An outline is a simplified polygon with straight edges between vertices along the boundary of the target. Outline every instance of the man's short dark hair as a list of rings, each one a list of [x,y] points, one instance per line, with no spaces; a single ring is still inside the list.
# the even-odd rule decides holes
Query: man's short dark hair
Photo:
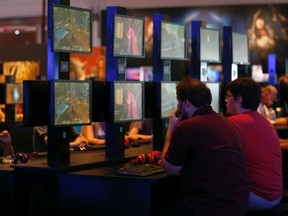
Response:
[[[178,100],[183,102],[183,101],[187,100],[193,105],[197,107],[210,106],[212,99],[211,91],[210,90],[205,84],[198,80],[190,77],[186,77],[180,81],[177,85],[176,88],[176,92],[177,98]]]
[[[251,110],[256,111],[260,103],[261,99],[261,87],[259,83],[248,77],[241,77],[235,80],[234,80],[227,84],[226,88],[226,92],[228,89],[233,96],[235,100],[236,99],[241,96],[243,101],[242,104],[242,108],[250,109]]]

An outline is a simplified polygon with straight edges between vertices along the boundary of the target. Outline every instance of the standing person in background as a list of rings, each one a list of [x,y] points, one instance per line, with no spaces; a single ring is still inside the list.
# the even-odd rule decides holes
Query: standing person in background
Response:
[[[276,113],[272,106],[274,101],[275,101],[275,97],[273,93],[272,91],[271,93],[271,88],[268,84],[267,86],[262,86],[261,89],[261,98],[257,111],[264,116],[273,124],[280,125],[287,124],[287,118],[285,117],[281,117],[277,118],[276,115]]]
[[[255,210],[268,209],[273,207],[279,203],[282,197],[283,190],[282,167],[282,154],[278,137],[278,135],[273,125],[262,115],[257,110],[257,109],[261,99],[261,89],[260,84],[247,77],[242,77],[231,82],[227,85],[226,98],[225,100],[226,104],[227,112],[231,115],[228,119],[235,125],[242,139],[242,143],[248,168],[251,187],[250,189],[249,206],[249,210]]]
[[[216,113],[211,106],[212,96],[210,90],[203,83],[198,80],[187,77],[178,83],[176,89],[178,104],[178,112],[182,113],[177,117],[174,112],[170,117],[163,150],[161,163],[168,175],[175,175],[180,174],[181,190],[181,195],[179,200],[175,206],[167,211],[167,215],[190,215],[201,216],[199,215],[212,216],[218,215],[225,216],[246,216],[249,194],[249,186],[248,173],[242,147],[241,139],[234,125],[226,118]],[[182,120],[183,116],[187,116],[187,120]]]

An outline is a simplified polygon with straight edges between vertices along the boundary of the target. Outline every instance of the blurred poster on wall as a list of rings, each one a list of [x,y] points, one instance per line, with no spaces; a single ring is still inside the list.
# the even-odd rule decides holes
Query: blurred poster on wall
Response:
[[[92,54],[81,54],[71,53],[70,56],[70,79],[79,80],[92,79],[100,81],[102,81],[106,80],[106,47],[93,47],[93,51]]]

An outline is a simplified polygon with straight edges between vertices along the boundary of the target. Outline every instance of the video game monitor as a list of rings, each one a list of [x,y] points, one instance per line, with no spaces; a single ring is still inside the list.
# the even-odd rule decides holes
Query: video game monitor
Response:
[[[145,36],[144,38],[145,32],[145,22],[144,18],[128,16],[126,15],[115,14],[114,20],[113,49],[113,56],[120,57],[144,58],[145,54]]]
[[[143,82],[137,81],[112,81],[111,98],[111,103],[112,117],[112,121],[115,123],[127,122],[136,121],[142,121],[144,118],[143,102],[144,100],[144,86]]]
[[[171,114],[171,113],[177,109],[177,106],[178,102],[176,96],[176,88],[177,82],[165,82],[163,81],[159,84],[161,84],[161,109],[160,117],[161,119],[168,118]]]
[[[68,6],[53,4],[53,48],[52,48],[54,52],[82,53],[92,53],[92,11],[89,9],[80,8]]]
[[[92,86],[91,81],[66,80],[65,80],[55,80],[51,82],[51,107],[53,116],[52,120],[51,125],[55,126],[59,126],[88,125],[92,123],[91,119],[92,119],[91,109],[92,105]]]
[[[174,60],[185,60],[186,58],[186,26],[181,24],[174,23],[163,21],[161,21],[161,28],[160,35],[161,33],[160,46],[160,57],[161,59]]]
[[[249,55],[249,42],[248,35],[244,34],[236,33],[237,32],[232,32],[232,62],[236,64],[250,64]]]
[[[220,45],[220,31],[216,29],[200,28],[200,61],[207,62],[221,62]]]
[[[221,89],[221,83],[219,82],[206,82],[206,86],[210,89],[212,96],[212,100],[211,105],[213,109],[215,112],[220,113],[220,105]]]

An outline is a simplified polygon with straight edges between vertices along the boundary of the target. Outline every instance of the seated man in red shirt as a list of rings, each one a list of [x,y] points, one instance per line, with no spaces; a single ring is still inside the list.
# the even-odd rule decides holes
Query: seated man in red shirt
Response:
[[[257,109],[261,99],[261,89],[260,84],[247,77],[243,77],[230,82],[227,86],[226,99],[225,99],[227,111],[230,115],[229,119],[236,127],[243,140],[242,144],[248,168],[251,187],[249,203],[249,210],[258,210],[271,208],[279,203],[282,197],[283,188],[282,171],[282,154],[278,137],[278,135],[274,127],[267,118],[260,114]]]
[[[213,110],[211,106],[212,96],[208,87],[203,83],[198,80],[187,77],[179,82],[176,88],[176,92],[178,103],[177,107],[179,111],[171,114],[165,140],[165,143],[162,154],[162,164],[167,174],[172,175],[180,174],[180,179],[181,195],[176,205],[167,211],[167,215],[198,215],[213,216],[217,215],[226,216],[245,216],[247,210],[249,194],[249,186],[248,173],[241,142],[241,139],[234,125],[226,118],[220,115]],[[178,116],[179,112],[183,113]],[[184,114],[186,119],[183,120]]]

